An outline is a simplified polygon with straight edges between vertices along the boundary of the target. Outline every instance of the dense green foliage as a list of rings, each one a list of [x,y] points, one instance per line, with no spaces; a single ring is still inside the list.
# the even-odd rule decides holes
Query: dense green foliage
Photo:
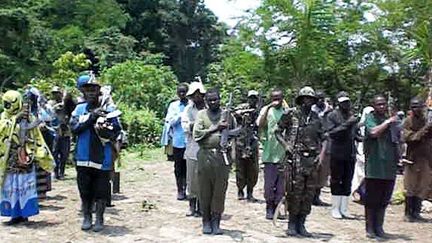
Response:
[[[425,94],[425,76],[432,76],[432,25],[431,21],[432,1],[416,0],[262,0],[258,8],[248,12],[227,36],[227,27],[205,6],[203,0],[6,0],[0,2],[0,76],[1,88],[21,87],[35,77],[33,83],[46,92],[52,84],[65,86],[72,90],[75,86],[74,81],[78,74],[92,65],[83,53],[85,49],[92,49],[99,60],[101,82],[113,85],[115,99],[120,102],[128,117],[126,122],[131,126],[136,121],[140,130],[150,134],[158,134],[167,101],[174,98],[175,83],[189,81],[199,74],[209,86],[219,86],[225,99],[228,92],[235,92],[235,100],[240,103],[247,89],[258,89],[262,94],[277,85],[293,95],[301,86],[308,85],[324,90],[331,96],[343,89],[349,91],[353,97],[361,97],[364,104],[376,92],[390,93],[398,100],[401,107],[405,109],[408,99],[420,93]],[[154,136],[150,139],[143,139],[144,133],[133,135],[134,139],[155,142]]]

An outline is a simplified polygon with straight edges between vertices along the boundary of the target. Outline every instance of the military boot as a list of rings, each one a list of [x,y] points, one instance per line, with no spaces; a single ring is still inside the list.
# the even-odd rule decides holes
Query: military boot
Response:
[[[266,205],[266,216],[265,218],[269,220],[272,220],[274,216],[275,210],[273,204],[274,203],[271,203],[267,202]]]
[[[330,206],[330,204],[323,202],[320,198],[321,189],[316,189],[316,190],[312,203],[315,206],[319,206],[326,207]]]
[[[200,202],[197,198],[196,205],[196,207],[194,217],[201,217],[202,215],[201,209],[200,206]]]
[[[90,230],[92,226],[92,210],[91,212],[92,206],[92,201],[90,200],[82,200],[82,211],[84,219],[82,224],[81,229],[85,231],[88,230]]]
[[[196,205],[197,199],[195,198],[190,198],[189,201],[189,212],[185,215],[188,217],[194,216],[196,211]]]
[[[366,237],[369,238],[374,238],[376,237],[375,232],[375,210],[370,208],[365,207],[365,219],[366,233]]]
[[[306,219],[307,216],[303,214],[297,216],[298,221],[297,222],[297,231],[301,236],[308,237],[312,237],[312,234],[307,231],[305,227],[305,223]]]
[[[211,222],[212,234],[216,235],[220,235],[224,233],[223,232],[220,228],[221,214],[219,213],[213,213],[212,215]]]
[[[414,206],[413,203],[413,197],[406,196],[405,201],[405,215],[404,220],[408,222],[414,222],[415,220],[414,216],[413,215]]]
[[[426,222],[427,220],[420,215],[421,211],[422,203],[422,199],[418,197],[412,197],[413,204],[412,209],[412,217],[417,221],[422,222]]]
[[[203,234],[211,234],[212,232],[212,228],[211,221],[210,217],[208,217],[204,215],[203,216],[202,221],[203,225],[203,229],[202,230]]]
[[[375,217],[376,215],[375,224],[375,230],[376,236],[382,239],[387,239],[389,238],[387,234],[385,233],[383,228],[385,213],[385,207],[377,209],[376,208]]]
[[[106,201],[104,200],[97,200],[96,203],[96,219],[95,224],[93,228],[93,231],[96,232],[102,231],[104,227],[104,213],[106,205]]]
[[[249,189],[248,187],[247,192],[247,196],[246,198],[248,202],[257,202],[257,200],[258,199],[254,198],[253,193],[253,189]]]
[[[240,200],[244,200],[244,193],[243,189],[239,189],[237,195],[237,199]]]
[[[298,235],[297,228],[298,220],[298,216],[291,213],[289,213],[288,229],[287,230],[286,234],[289,236],[294,236]]]
[[[177,200],[182,200],[180,201],[186,200],[185,185],[184,187],[182,178],[176,178],[177,190]]]

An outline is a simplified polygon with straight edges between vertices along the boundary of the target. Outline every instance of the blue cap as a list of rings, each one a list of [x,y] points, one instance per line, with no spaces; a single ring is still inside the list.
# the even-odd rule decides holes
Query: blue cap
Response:
[[[77,88],[81,88],[86,85],[96,85],[100,86],[96,79],[93,75],[82,75],[78,78],[77,83]]]

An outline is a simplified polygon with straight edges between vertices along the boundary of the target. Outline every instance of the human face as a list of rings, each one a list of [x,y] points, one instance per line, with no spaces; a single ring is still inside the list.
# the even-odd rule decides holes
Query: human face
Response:
[[[248,104],[252,107],[256,107],[258,101],[258,97],[254,95],[250,96],[248,98]]]
[[[349,100],[339,103],[339,106],[342,111],[346,112],[350,111],[351,107],[351,102]]]
[[[56,101],[61,101],[62,97],[62,93],[60,92],[52,92],[51,95],[52,95],[52,99]]]
[[[183,86],[179,86],[177,89],[177,93],[178,97],[182,100],[186,99],[186,94],[188,90],[187,87]]]
[[[90,103],[95,104],[97,104],[99,100],[100,91],[100,87],[97,85],[85,85],[82,87],[82,91],[84,95],[85,100]]]
[[[200,104],[204,102],[204,95],[200,93],[200,91],[198,90],[194,92],[190,97],[191,100],[196,104]]]
[[[206,101],[207,105],[211,111],[217,111],[220,107],[220,98],[218,94],[216,93],[211,93],[206,95]]]
[[[422,116],[424,109],[425,106],[424,106],[423,102],[419,101],[413,101],[415,102],[411,102],[411,109],[414,115],[415,116],[420,117],[418,116]]]
[[[385,98],[383,97],[376,97],[374,100],[373,104],[374,110],[377,114],[381,115],[385,115],[388,109],[387,104],[387,102]]]
[[[316,101],[317,100],[312,97],[308,96],[304,96],[302,100],[302,102],[304,106],[309,108],[312,107],[312,106]]]
[[[280,108],[282,105],[283,97],[283,93],[280,91],[275,91],[271,93],[271,97],[272,103],[273,103],[277,104],[273,107],[277,108]]]

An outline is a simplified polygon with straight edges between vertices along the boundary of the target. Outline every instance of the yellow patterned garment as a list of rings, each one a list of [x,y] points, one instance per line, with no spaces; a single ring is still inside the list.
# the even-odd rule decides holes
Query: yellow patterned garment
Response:
[[[20,93],[16,91],[10,90],[5,93],[2,98],[4,109],[0,119],[0,183],[3,179],[9,156],[8,151],[8,144],[13,143],[19,144],[19,125],[16,121],[18,115],[22,109],[23,105],[22,101],[22,97]],[[30,141],[26,143],[26,152],[30,157],[34,158],[34,162],[39,164],[38,165],[46,171],[52,171],[53,167],[53,158],[45,142],[38,126],[28,131],[28,136]]]

